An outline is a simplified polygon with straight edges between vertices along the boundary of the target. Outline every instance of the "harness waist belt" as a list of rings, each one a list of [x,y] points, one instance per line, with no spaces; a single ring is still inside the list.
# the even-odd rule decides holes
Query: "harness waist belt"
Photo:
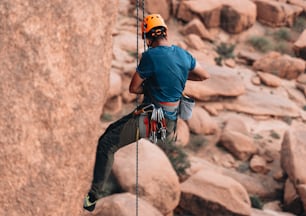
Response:
[[[177,109],[179,105],[179,101],[175,102],[159,102],[159,104],[164,110],[169,112],[173,112],[177,111]]]

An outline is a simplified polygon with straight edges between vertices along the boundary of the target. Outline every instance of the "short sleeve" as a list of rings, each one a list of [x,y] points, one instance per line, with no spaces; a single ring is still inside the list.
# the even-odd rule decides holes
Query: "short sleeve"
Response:
[[[142,55],[142,59],[141,57],[140,62],[136,69],[136,70],[139,74],[142,79],[144,79],[148,78],[152,75],[153,69],[153,63],[150,57],[147,52],[144,52]]]
[[[194,69],[196,65],[196,61],[194,57],[193,57],[188,51],[187,54],[190,60],[190,70],[189,68],[190,71]]]

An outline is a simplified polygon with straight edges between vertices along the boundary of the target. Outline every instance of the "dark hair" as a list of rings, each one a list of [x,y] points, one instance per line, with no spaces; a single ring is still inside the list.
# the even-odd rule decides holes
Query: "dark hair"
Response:
[[[154,39],[165,38],[167,37],[167,30],[166,28],[162,26],[157,26],[159,27],[155,27],[151,29],[147,34],[146,32],[146,38],[150,39]]]

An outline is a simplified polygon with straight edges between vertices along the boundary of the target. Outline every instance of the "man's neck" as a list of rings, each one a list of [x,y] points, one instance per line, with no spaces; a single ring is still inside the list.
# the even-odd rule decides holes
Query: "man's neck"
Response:
[[[152,45],[152,48],[159,46],[170,46],[170,45],[167,39],[165,38],[161,38],[161,39],[154,41]]]

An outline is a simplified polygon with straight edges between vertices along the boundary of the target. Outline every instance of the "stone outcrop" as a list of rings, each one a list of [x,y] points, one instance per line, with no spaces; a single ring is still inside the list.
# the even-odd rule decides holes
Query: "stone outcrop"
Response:
[[[250,158],[253,154],[257,152],[257,149],[249,132],[246,126],[243,121],[243,120],[238,117],[230,117],[230,118],[226,120],[226,124],[222,132],[222,134],[220,140],[220,144],[223,146],[230,152],[235,156],[241,160],[246,160]]]
[[[259,77],[261,82],[268,86],[272,87],[276,87],[275,88],[280,86],[281,84],[281,79],[279,77],[269,73],[259,72],[257,74]]]
[[[139,142],[139,192],[139,196],[150,203],[162,213],[167,214],[171,213],[177,205],[179,201],[180,195],[179,180],[168,159],[162,150],[147,140],[141,139]],[[134,143],[119,150],[116,154],[113,169],[114,174],[123,190],[131,193],[135,193],[135,183],[136,175],[135,171],[136,163],[136,145]]]
[[[224,0],[224,5],[221,11],[221,27],[228,32],[236,34],[236,33],[240,33],[246,30],[252,26],[253,26],[256,21],[257,12],[256,7],[256,5],[251,1],[246,0],[242,1],[238,0],[232,0],[230,1]]]
[[[144,0],[145,9],[149,14],[154,13],[162,14],[160,15],[166,20],[170,19],[171,5],[170,3],[173,1],[169,0]],[[135,5],[136,5],[136,0],[130,0],[131,3]],[[142,1],[139,1],[139,5],[142,9],[142,6],[143,8]]]
[[[235,69],[210,65],[208,66],[204,66],[206,70],[210,72],[211,77],[207,80],[201,82],[187,81],[185,89],[185,92],[189,95],[199,100],[203,100],[204,101],[212,97],[220,96],[233,97],[241,95],[245,93],[245,87],[243,81],[239,77]]]
[[[186,146],[188,143],[190,139],[190,131],[189,127],[185,121],[179,118],[177,123],[177,127],[176,131],[177,135],[177,144],[182,146]]]
[[[300,75],[304,73],[306,65],[305,63],[306,62],[301,59],[289,56],[290,55],[282,55],[281,53],[275,52],[269,52],[269,53],[265,55],[261,58],[255,61],[253,65],[253,69],[259,71],[271,73],[281,78],[290,79],[295,79]]]
[[[216,133],[218,129],[218,125],[217,124],[210,116],[207,111],[200,107],[194,107],[191,119],[187,120],[190,131],[196,134],[205,134],[207,135]]]
[[[255,23],[256,19],[256,6],[252,1],[246,0],[242,2],[237,0],[230,1],[222,0],[210,0],[206,1],[196,0],[190,1],[183,1],[181,2],[178,10],[177,17],[178,18],[187,22],[191,21],[195,18],[199,18],[203,22],[207,28],[221,27],[225,30],[230,33],[239,33],[249,28]]]
[[[210,41],[213,41],[212,36],[211,38],[210,34],[203,23],[202,23],[200,19],[196,18],[195,18],[192,20],[186,25],[184,27],[182,30],[182,32],[184,35],[191,34],[195,34],[199,36],[203,39]]]
[[[107,2],[100,0],[93,0],[88,4],[81,1],[68,0],[64,1],[42,1],[30,0],[26,1],[4,0],[0,2],[1,47],[0,52],[0,73],[1,77],[0,98],[0,130],[1,178],[0,191],[1,215],[78,215],[82,208],[81,200],[87,192],[92,176],[92,167],[95,151],[96,141],[100,131],[99,119],[106,97],[106,92],[109,84],[108,76],[111,65],[112,41],[112,28],[115,20],[117,1]]]
[[[247,193],[243,187],[236,181],[231,178],[218,173],[212,171],[202,170],[192,176],[187,180],[181,184],[182,194],[181,196],[180,207],[195,215],[251,215],[251,210],[250,201]]]
[[[283,2],[266,0],[253,0],[255,3],[257,7],[257,20],[262,23],[273,27],[288,26],[292,26],[294,21],[299,14],[303,11],[303,8],[299,6],[293,5],[288,4]]]
[[[224,108],[235,111],[242,112],[254,115],[282,116],[296,117],[300,116],[300,108],[293,102],[290,99],[276,95],[270,94],[262,91],[249,91],[245,94],[240,96],[234,101],[224,102]]]

